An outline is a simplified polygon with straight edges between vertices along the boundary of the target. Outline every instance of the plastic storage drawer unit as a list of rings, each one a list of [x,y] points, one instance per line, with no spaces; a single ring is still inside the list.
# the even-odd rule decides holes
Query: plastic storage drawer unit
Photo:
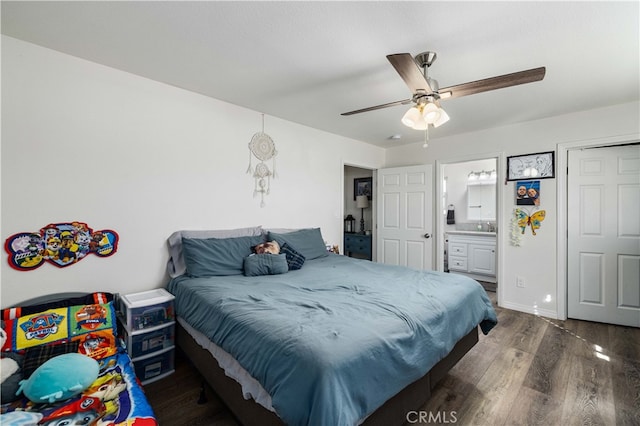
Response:
[[[122,323],[127,330],[132,331],[140,330],[157,326],[163,324],[169,323],[174,321],[174,296],[162,288],[153,290],[125,295],[120,298],[119,309]]]
[[[128,330],[122,328],[122,335],[129,353],[132,358],[136,358],[165,349],[174,347],[175,337],[175,321],[167,324],[162,324],[153,328],[129,332]]]
[[[134,368],[136,375],[143,385],[147,384],[165,377],[174,371],[174,352],[173,347],[156,353],[133,359]]]

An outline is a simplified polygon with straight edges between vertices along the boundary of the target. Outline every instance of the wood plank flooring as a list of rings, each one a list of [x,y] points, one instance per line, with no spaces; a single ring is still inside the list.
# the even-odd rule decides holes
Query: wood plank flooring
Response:
[[[496,307],[499,323],[487,336],[481,335],[479,343],[449,372],[436,388],[431,398],[405,425],[447,424],[470,425],[640,425],[640,329],[576,320],[558,321]],[[178,351],[176,358],[176,373],[163,380],[147,385],[145,390],[161,426],[209,425],[214,426],[238,426],[237,422],[209,387],[205,386],[206,403],[198,404],[202,382],[197,372]],[[495,303],[495,293],[489,292],[490,296]]]

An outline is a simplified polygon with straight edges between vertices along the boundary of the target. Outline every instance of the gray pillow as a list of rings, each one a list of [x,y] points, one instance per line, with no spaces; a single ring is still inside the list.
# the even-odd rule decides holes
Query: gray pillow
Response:
[[[249,256],[252,252],[252,247],[263,242],[264,236],[244,236],[246,237],[228,238],[192,239],[188,238],[182,238],[183,254],[186,266],[186,271],[189,276],[196,277],[216,276],[239,275],[243,273],[243,262],[245,257]]]
[[[276,240],[282,247],[285,243],[295,248],[296,251],[303,255],[305,259],[310,260],[322,257],[329,256],[319,228],[310,228],[308,229],[302,229],[287,233],[281,233],[269,232],[269,240]]]
[[[198,239],[215,238],[230,238],[246,236],[257,236],[262,235],[263,231],[261,226],[224,230],[184,230],[174,232],[167,240],[169,248],[169,259],[167,265],[167,271],[170,277],[174,278],[186,272],[186,267],[182,253],[182,238]]]
[[[244,260],[244,276],[252,276],[271,275],[282,274],[288,272],[288,266],[285,253],[276,255],[272,254],[254,254],[246,257]]]

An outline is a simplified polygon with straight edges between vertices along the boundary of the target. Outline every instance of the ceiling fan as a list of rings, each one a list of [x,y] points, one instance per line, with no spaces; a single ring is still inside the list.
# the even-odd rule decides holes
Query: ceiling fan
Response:
[[[426,130],[430,124],[434,127],[438,127],[449,120],[449,116],[440,106],[440,100],[444,100],[542,80],[546,71],[545,67],[541,67],[451,86],[440,89],[436,80],[428,77],[428,69],[433,63],[437,56],[435,52],[426,51],[413,57],[408,53],[386,55],[389,61],[407,85],[413,94],[411,98],[343,113],[341,115],[346,116],[385,108],[399,105],[414,104],[405,114],[402,119],[403,124],[417,130]]]

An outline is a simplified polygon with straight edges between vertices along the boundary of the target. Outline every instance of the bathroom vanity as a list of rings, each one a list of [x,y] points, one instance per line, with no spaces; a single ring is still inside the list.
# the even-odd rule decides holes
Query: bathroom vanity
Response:
[[[496,283],[496,232],[469,231],[447,231],[448,245],[448,267],[450,272],[466,275],[476,280]]]

